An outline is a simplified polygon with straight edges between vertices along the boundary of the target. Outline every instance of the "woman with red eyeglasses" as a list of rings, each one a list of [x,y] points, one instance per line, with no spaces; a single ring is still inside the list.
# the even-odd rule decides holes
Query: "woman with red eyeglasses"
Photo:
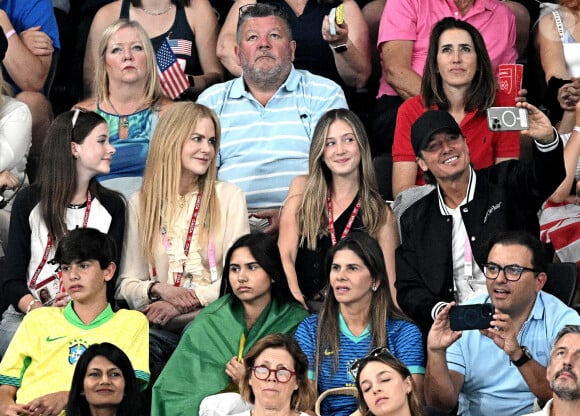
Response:
[[[240,384],[240,391],[243,399],[254,405],[253,409],[236,415],[237,416],[264,416],[273,412],[280,416],[287,415],[296,415],[299,411],[301,416],[306,416],[305,410],[313,409],[315,395],[307,376],[308,370],[308,360],[296,341],[291,335],[278,333],[266,336],[256,343],[248,353],[244,361],[246,369],[245,375]]]

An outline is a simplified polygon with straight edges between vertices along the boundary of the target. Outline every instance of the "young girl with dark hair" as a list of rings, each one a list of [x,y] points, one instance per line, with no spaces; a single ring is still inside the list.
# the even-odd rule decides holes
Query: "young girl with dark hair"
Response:
[[[59,290],[59,277],[50,261],[53,257],[55,248],[62,237],[71,229],[82,227],[95,228],[112,236],[118,248],[122,247],[125,221],[125,205],[121,196],[101,186],[95,178],[99,174],[108,173],[115,149],[110,145],[107,125],[104,119],[95,113],[77,109],[59,115],[51,125],[44,143],[37,181],[34,185],[19,192],[14,202],[6,254],[6,266],[3,285],[0,291],[11,306],[4,312],[0,325],[0,356],[4,353],[24,315],[33,309],[48,305],[65,306],[69,299]],[[51,295],[46,303],[40,302],[40,292],[45,287]],[[109,302],[114,302],[114,281],[108,286],[107,295]],[[114,262],[119,263],[119,255]]]

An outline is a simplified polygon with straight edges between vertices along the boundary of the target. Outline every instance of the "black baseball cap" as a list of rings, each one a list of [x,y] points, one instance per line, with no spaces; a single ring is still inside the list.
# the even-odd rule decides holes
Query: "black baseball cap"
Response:
[[[420,155],[420,151],[426,147],[431,137],[436,133],[444,131],[448,133],[452,133],[461,135],[462,133],[457,123],[449,112],[440,110],[429,110],[424,113],[413,123],[411,131],[411,140],[414,151],[417,157]]]

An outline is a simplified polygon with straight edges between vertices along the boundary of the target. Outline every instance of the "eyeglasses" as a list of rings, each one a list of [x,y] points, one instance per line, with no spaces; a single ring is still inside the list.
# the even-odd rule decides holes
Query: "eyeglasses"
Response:
[[[239,17],[240,17],[252,10],[250,9],[254,7],[257,5],[253,4],[247,4],[240,7],[239,8]]]
[[[296,374],[295,372],[284,368],[276,369],[271,369],[267,367],[262,365],[263,366],[256,366],[251,368],[255,377],[260,380],[267,380],[273,372],[277,381],[281,383],[285,383],[289,382],[292,377]]]
[[[389,349],[385,347],[378,347],[370,352],[368,355],[355,361],[349,366],[348,371],[355,380],[359,369],[365,362],[371,358],[379,357],[383,356],[389,358],[396,359]]]
[[[511,281],[518,281],[523,273],[523,272],[528,271],[532,272],[536,274],[539,273],[534,269],[514,264],[503,266],[504,267],[492,262],[490,262],[483,265],[483,272],[486,278],[491,280],[495,280],[499,276],[499,272],[503,270],[506,280]]]

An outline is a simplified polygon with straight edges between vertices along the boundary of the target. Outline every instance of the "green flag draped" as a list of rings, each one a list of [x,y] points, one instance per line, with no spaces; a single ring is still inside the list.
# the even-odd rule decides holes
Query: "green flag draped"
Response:
[[[297,326],[308,314],[298,303],[281,304],[273,299],[261,314],[256,322],[249,331],[246,329],[243,308],[232,295],[225,295],[203,309],[184,333],[177,348],[171,357],[153,388],[153,394],[151,416],[163,416],[198,415],[201,401],[204,397],[221,392],[226,388],[230,381],[229,377],[225,374],[225,365],[232,357],[237,356],[242,333],[246,338],[243,356],[260,339],[269,334],[294,332]]]

